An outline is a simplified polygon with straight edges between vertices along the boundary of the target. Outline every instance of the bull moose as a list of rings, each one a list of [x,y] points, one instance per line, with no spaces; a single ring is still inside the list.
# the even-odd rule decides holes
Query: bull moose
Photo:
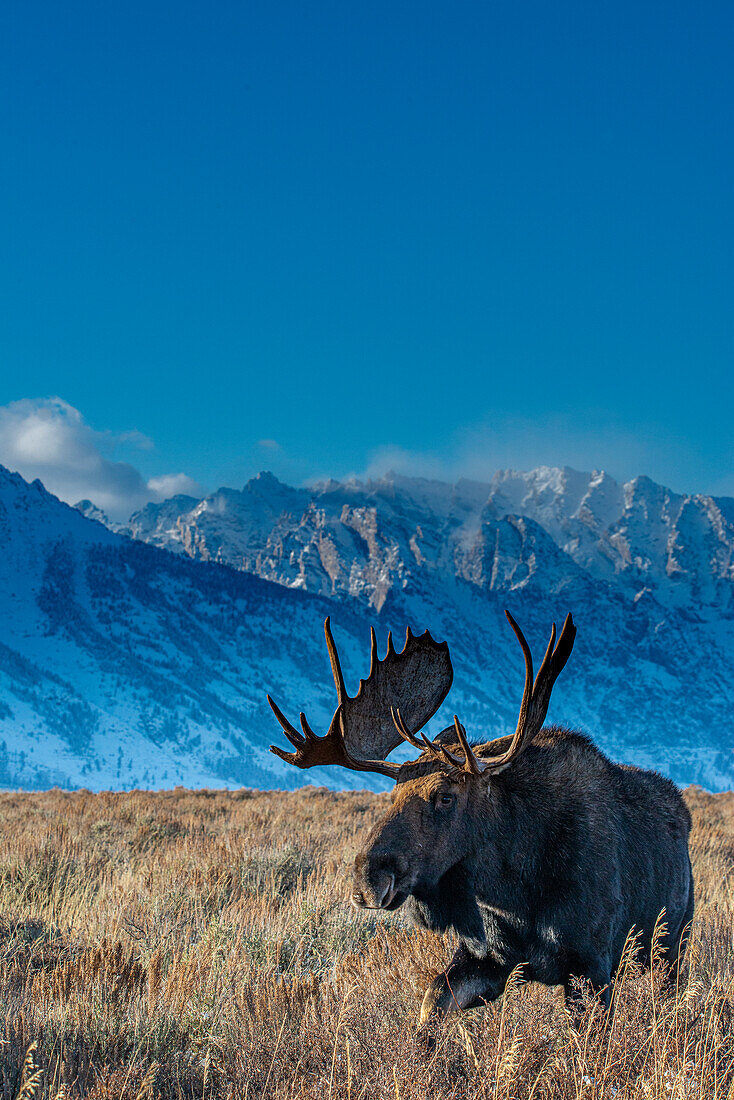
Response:
[[[453,929],[461,943],[448,968],[428,986],[421,1010],[421,1025],[458,1009],[471,1008],[500,997],[512,969],[522,964],[525,979],[563,987],[570,1011],[579,1011],[582,987],[587,983],[608,1010],[611,986],[629,931],[636,929],[640,954],[649,958],[657,919],[665,911],[661,948],[671,983],[675,981],[695,903],[688,845],[691,817],[675,784],[655,772],[613,763],[585,736],[557,726],[543,727],[553,686],[572,652],[576,630],[569,613],[556,643],[555,623],[536,678],[528,642],[510,613],[505,612],[525,659],[525,682],[515,734],[471,745],[458,718],[431,741],[420,731],[441,705],[452,683],[453,671],[447,643],[407,631],[404,648],[398,653],[389,636],[386,657],[378,660],[375,631],[371,630],[371,666],[355,697],[348,696],[328,617],[324,629],[339,703],[325,736],[316,735],[301,712],[299,733],[268,695],[269,704],[295,751],[270,750],[299,768],[337,764],[350,769],[380,773],[395,781],[391,807],[370,833],[355,862],[352,902],[358,909],[407,910],[415,925],[441,932]],[[417,759],[399,764],[384,759],[403,740],[421,752]]]

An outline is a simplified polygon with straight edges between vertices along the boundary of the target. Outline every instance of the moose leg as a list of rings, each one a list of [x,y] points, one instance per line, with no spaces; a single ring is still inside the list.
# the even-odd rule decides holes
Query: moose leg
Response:
[[[509,971],[488,960],[476,959],[462,944],[448,968],[432,982],[425,994],[420,1015],[420,1027],[453,1012],[477,1006],[485,1002],[494,1000],[501,995],[506,983]]]
[[[694,885],[691,873],[688,903],[677,934],[672,940],[666,954],[666,960],[668,967],[666,983],[670,991],[674,993],[678,991],[679,985],[679,970],[685,954],[690,933],[694,910]]]

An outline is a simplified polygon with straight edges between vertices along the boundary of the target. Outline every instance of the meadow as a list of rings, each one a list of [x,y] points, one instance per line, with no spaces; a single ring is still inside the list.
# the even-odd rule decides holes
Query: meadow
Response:
[[[351,860],[388,796],[307,789],[300,792],[0,793],[0,1084],[2,1100],[86,1097],[92,1100],[283,1098],[391,1098],[503,1098],[511,1100],[734,1098],[734,794],[712,796],[694,788],[685,793],[694,817],[692,845],[698,900],[684,982],[676,996],[664,993],[657,968],[642,971],[630,958],[617,979],[618,1009],[607,1030],[594,1003],[572,1027],[559,991],[514,983],[499,1003],[449,1020],[438,1028],[436,1046],[428,1055],[414,1040],[421,993],[454,951],[449,939],[408,929],[398,913],[367,916],[352,911],[347,900]]]

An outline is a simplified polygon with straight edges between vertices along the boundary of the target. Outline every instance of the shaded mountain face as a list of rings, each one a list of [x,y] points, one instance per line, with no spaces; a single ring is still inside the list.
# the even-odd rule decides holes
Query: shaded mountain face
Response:
[[[458,712],[474,741],[488,740],[514,728],[523,680],[522,658],[501,611],[509,606],[540,658],[551,621],[572,610],[579,630],[574,654],[555,688],[548,720],[585,730],[614,758],[657,768],[682,783],[697,782],[714,790],[734,786],[732,747],[734,628],[731,591],[732,501],[676,496],[642,478],[621,487],[606,477],[553,470],[499,474],[488,486],[464,481],[454,486],[397,477],[293,489],[264,474],[240,490],[222,490],[198,502],[185,497],[150,506],[131,518],[126,537],[58,502],[40,486],[0,470],[0,530],[4,551],[0,594],[0,785],[114,787],[192,785],[290,786],[305,782],[358,787],[383,785],[381,778],[334,768],[311,773],[288,767],[266,751],[270,742],[285,743],[263,697],[268,689],[290,716],[304,708],[316,729],[325,730],[335,702],[323,637],[323,618],[330,613],[351,692],[369,667],[368,626],[374,622],[383,652],[388,629],[402,638],[406,625],[449,641],[455,672],[454,687],[428,732],[437,732]]]

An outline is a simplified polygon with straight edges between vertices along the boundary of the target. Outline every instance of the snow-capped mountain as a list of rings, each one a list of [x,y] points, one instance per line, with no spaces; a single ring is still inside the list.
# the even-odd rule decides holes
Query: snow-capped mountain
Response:
[[[409,588],[416,575],[426,570],[461,577],[483,587],[522,583],[523,569],[544,570],[547,562],[527,562],[504,521],[517,532],[519,519],[533,520],[569,560],[596,581],[608,582],[635,596],[648,588],[664,607],[688,607],[692,613],[734,614],[734,499],[678,495],[642,476],[622,485],[604,473],[582,474],[573,470],[542,467],[527,473],[500,471],[486,484],[463,480],[454,485],[390,475],[374,481],[330,481],[308,489],[291,489],[267,473],[250,480],[241,491],[224,488],[200,501],[181,496],[134,513],[126,530],[134,537],[198,559],[222,562],[281,583],[330,596],[347,594],[380,610],[389,592]],[[512,542],[500,546],[488,570],[488,536],[494,539],[499,531]],[[506,554],[511,557],[494,573]]]
[[[522,685],[522,658],[501,611],[509,606],[537,652],[544,647],[550,622],[572,609],[579,631],[574,653],[554,692],[549,719],[584,729],[615,758],[658,768],[677,780],[719,789],[734,786],[732,743],[734,626],[731,595],[732,501],[677,497],[643,479],[619,487],[609,478],[550,470],[498,475],[488,486],[463,481],[454,486],[397,477],[293,489],[264,474],[240,491],[222,490],[205,499],[176,498],[132,516],[127,537],[62,504],[44,489],[0,468],[0,528],[4,553],[0,582],[0,785],[110,787],[192,785],[290,786],[305,782],[357,787],[381,783],[380,778],[335,768],[309,773],[288,767],[266,751],[271,742],[286,744],[263,698],[267,689],[293,717],[303,708],[316,728],[324,729],[335,703],[321,625],[330,613],[351,691],[368,668],[368,625],[375,623],[383,651],[388,628],[401,637],[407,625],[449,641],[455,672],[453,690],[428,732],[439,730],[457,711],[476,741],[513,729]]]
[[[501,471],[485,484],[463,480],[454,485],[393,475],[372,481],[330,481],[308,488],[291,488],[267,473],[250,480],[241,491],[224,488],[200,501],[150,505],[130,518],[129,534],[199,560],[222,562],[296,590],[322,595],[335,605],[367,608],[378,622],[429,625],[436,635],[450,640],[457,672],[455,689],[478,737],[506,729],[513,723],[517,687],[516,656],[500,611],[508,605],[533,632],[535,645],[542,646],[549,622],[572,608],[580,631],[571,668],[557,688],[553,703],[565,706],[561,717],[591,733],[617,758],[659,767],[682,781],[697,780],[711,787],[734,786],[734,499],[678,495],[642,476],[622,485],[604,473],[583,474],[569,469],[540,468],[527,473]]]

